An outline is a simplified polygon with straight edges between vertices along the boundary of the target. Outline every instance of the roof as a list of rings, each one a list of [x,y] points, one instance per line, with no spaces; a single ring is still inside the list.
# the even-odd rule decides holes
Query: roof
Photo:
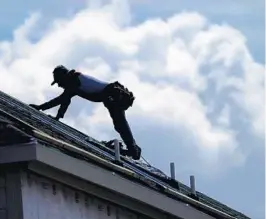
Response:
[[[109,166],[117,171],[122,171],[131,181],[134,178],[144,185],[177,200],[181,200],[207,213],[215,216],[218,218],[229,218],[248,219],[249,217],[217,201],[198,191],[196,191],[197,196],[194,200],[191,196],[191,192],[190,187],[176,180],[174,180],[158,169],[152,166],[150,166],[140,161],[135,161],[131,159],[121,156],[122,166],[116,165],[109,165],[115,163],[115,158],[114,151],[101,142],[61,122],[53,120],[43,113],[33,109],[22,102],[0,91],[0,120],[6,120],[14,123],[18,123],[20,128],[23,126],[24,131],[30,128],[32,134],[42,142],[52,142],[56,148],[63,144],[65,148],[72,148],[73,155],[74,157],[74,151],[81,154],[87,154],[87,156],[95,162],[106,167]]]

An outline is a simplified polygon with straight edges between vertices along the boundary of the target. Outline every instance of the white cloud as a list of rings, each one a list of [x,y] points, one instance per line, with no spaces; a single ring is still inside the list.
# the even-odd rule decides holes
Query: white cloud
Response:
[[[235,100],[239,105],[239,106],[244,108],[249,115],[252,122],[252,126],[254,133],[260,136],[265,136],[265,104],[264,83],[265,69],[263,66],[253,62],[250,58],[244,65],[244,77],[242,83],[240,84],[238,92],[234,93],[233,96]]]
[[[80,66],[77,70],[77,71],[84,72],[88,69],[90,69],[90,75],[96,77],[105,78],[109,78],[111,75],[111,69],[109,65],[100,57],[96,57],[94,58],[85,58],[83,62],[79,64],[81,65]]]
[[[74,17],[63,20],[55,20],[39,41],[33,43],[28,38],[31,32],[31,28],[37,20],[35,15],[25,24],[20,27],[18,37],[9,42],[0,42],[0,85],[2,90],[11,94],[26,102],[42,102],[47,96],[46,92],[52,90],[54,95],[58,88],[51,88],[51,72],[54,66],[63,63],[108,81],[119,80],[132,90],[136,96],[135,106],[128,111],[129,118],[144,118],[158,124],[157,129],[163,124],[183,132],[190,137],[192,146],[199,153],[196,155],[204,166],[212,166],[214,170],[224,164],[224,159],[228,158],[227,166],[241,164],[244,160],[241,149],[237,142],[225,110],[220,120],[221,124],[215,124],[207,115],[209,104],[216,98],[215,94],[207,93],[207,88],[215,81],[219,92],[230,87],[234,87],[233,100],[249,115],[255,131],[260,132],[263,125],[261,120],[262,114],[261,106],[263,72],[264,68],[253,61],[245,45],[245,40],[241,33],[231,27],[212,25],[202,16],[196,13],[183,13],[174,16],[165,21],[160,19],[149,20],[136,26],[130,26],[131,16],[128,6],[124,1],[115,1],[110,5],[102,7],[86,8],[78,13]],[[91,114],[85,110],[80,110],[81,106],[72,106],[79,111],[79,115],[66,114],[66,121],[70,124],[97,138],[109,138],[109,132],[112,128],[112,124],[107,112],[101,105],[91,105],[95,107]],[[233,72],[231,67],[236,64],[242,67],[237,72]],[[208,101],[202,101],[200,94],[208,94]],[[207,66],[209,70],[202,72],[202,66]],[[13,55],[21,48],[19,55]],[[254,77],[249,76],[251,71]],[[224,103],[225,107],[230,103]]]
[[[217,120],[218,120],[218,123],[223,126],[228,127],[230,126],[230,108],[227,104],[221,111],[221,112]]]
[[[225,25],[226,26],[215,26],[206,31],[200,32],[191,45],[193,53],[197,55],[201,63],[206,63],[212,67],[208,78],[214,79],[217,84],[217,89],[220,93],[224,89],[233,88],[234,90],[230,94],[238,105],[246,111],[252,122],[252,130],[259,136],[264,136],[264,114],[265,110],[264,93],[264,82],[265,70],[264,66],[255,62],[251,56],[245,44],[245,37],[237,30]]]

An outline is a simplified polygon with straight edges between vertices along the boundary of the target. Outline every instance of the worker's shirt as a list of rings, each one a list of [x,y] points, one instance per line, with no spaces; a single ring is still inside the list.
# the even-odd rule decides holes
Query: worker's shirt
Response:
[[[90,95],[94,95],[93,94],[97,96],[97,94],[101,93],[108,84],[108,83],[101,81],[91,76],[86,75],[82,74],[81,73],[78,77],[80,82],[79,91],[82,92],[86,97],[86,94],[90,96]]]

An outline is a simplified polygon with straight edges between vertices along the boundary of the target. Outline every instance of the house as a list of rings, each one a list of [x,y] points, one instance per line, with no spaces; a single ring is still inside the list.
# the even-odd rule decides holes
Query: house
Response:
[[[105,219],[212,219],[217,218],[240,219],[249,219],[245,215],[185,185],[174,178],[168,176],[154,167],[148,166],[141,162],[131,160],[122,156],[117,157],[113,149],[85,134],[60,122],[53,120],[41,112],[34,110],[18,100],[0,91],[0,219]]]

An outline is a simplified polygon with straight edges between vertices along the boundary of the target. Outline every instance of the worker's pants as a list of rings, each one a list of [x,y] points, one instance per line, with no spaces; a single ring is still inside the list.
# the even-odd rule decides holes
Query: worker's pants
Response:
[[[134,139],[130,128],[125,115],[125,111],[120,109],[116,107],[111,104],[104,104],[105,106],[108,110],[111,117],[113,121],[114,128],[120,135],[122,139],[126,145],[129,150],[131,149],[134,150],[133,146],[136,144]]]

